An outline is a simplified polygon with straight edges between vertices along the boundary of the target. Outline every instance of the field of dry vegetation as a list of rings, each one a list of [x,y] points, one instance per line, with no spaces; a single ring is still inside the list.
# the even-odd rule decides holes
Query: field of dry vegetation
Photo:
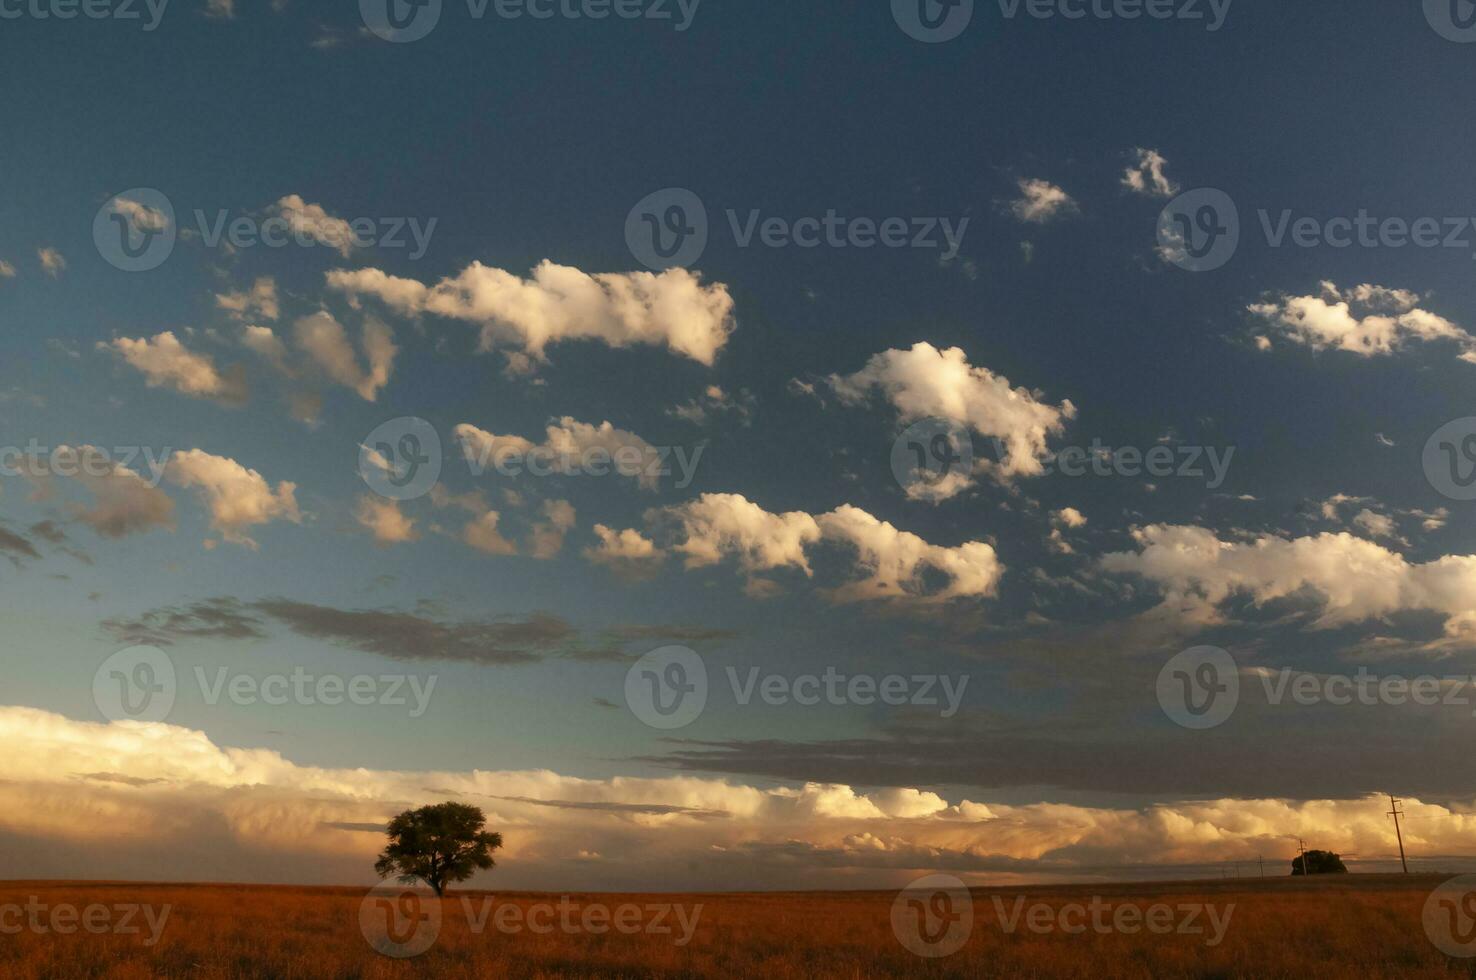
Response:
[[[478,932],[463,911],[517,905],[516,914],[502,921],[522,923],[534,905],[555,905],[563,896],[464,892],[448,894],[436,942],[418,958],[399,960],[377,954],[359,928],[364,889],[251,886],[0,882],[0,906],[74,907],[80,923],[94,905],[94,933],[79,926],[68,935],[26,928],[11,935],[18,913],[0,917],[0,978],[378,978],[429,976],[440,978],[719,977],[775,978],[958,977],[1196,978],[1329,977],[1398,978],[1476,976],[1475,960],[1453,960],[1434,948],[1422,928],[1422,907],[1441,877],[1353,875],[1307,881],[1286,878],[1205,883],[1083,886],[973,891],[974,925],[962,950],[944,959],[921,959],[899,944],[892,925],[893,892],[625,896],[569,895],[573,922],[593,903],[617,917],[619,907],[668,904],[701,909],[687,945],[676,944],[682,929],[673,913],[671,933],[535,933],[524,927],[500,931],[489,917]],[[1211,947],[1205,934],[1032,931],[1022,923],[1007,934],[996,911],[1024,906],[1085,906],[1095,896],[1110,905],[1214,905],[1221,916],[1234,904],[1222,941]],[[122,904],[170,908],[153,946],[144,914],[135,913],[136,934],[102,932],[103,915],[117,922]]]

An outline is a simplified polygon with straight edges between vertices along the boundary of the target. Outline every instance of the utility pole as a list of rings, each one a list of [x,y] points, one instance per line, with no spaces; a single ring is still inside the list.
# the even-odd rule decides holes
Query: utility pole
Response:
[[[1299,850],[1301,858],[1301,865],[1303,873],[1303,877],[1310,877],[1310,871],[1306,857],[1305,844],[1304,840],[1298,836],[1299,846]]]
[[[1402,801],[1390,794],[1391,808],[1388,815],[1393,818],[1396,830],[1396,835],[1398,839],[1402,865],[1404,874],[1409,874],[1402,837],[1399,819],[1403,814],[1401,807]]]
[[[1263,856],[1258,853],[1258,863],[1260,871],[1260,876],[1263,880],[1265,878],[1264,863]]]

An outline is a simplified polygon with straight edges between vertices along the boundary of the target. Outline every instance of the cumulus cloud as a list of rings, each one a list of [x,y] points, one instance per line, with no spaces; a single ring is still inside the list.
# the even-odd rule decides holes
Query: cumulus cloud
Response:
[[[733,559],[748,577],[751,594],[770,594],[776,587],[771,580],[757,577],[759,573],[792,568],[811,578],[810,549],[825,541],[850,554],[853,572],[859,576],[825,592],[832,601],[843,603],[880,600],[936,603],[962,597],[986,597],[994,595],[1004,570],[991,544],[971,541],[954,548],[936,546],[848,504],[818,518],[803,512],[772,514],[738,494],[705,494],[697,500],[665,509],[664,515],[679,523],[681,539],[672,549],[685,557],[686,568],[700,568]]]
[[[504,536],[499,529],[501,516],[499,512],[490,509],[475,517],[464,526],[462,533],[462,540],[471,547],[486,554],[500,556],[517,555],[517,546]]]
[[[1167,165],[1166,159],[1155,149],[1137,148],[1135,152],[1135,162],[1125,170],[1122,179],[1122,185],[1135,193],[1150,197],[1169,198],[1177,194],[1179,190],[1178,185],[1166,176],[1165,169]]]
[[[620,576],[635,579],[648,578],[664,562],[666,555],[651,540],[635,529],[616,530],[602,524],[597,524],[592,528],[598,543],[585,549],[583,555],[588,562],[606,567]]]
[[[37,255],[43,271],[53,278],[59,278],[62,272],[66,270],[68,263],[62,254],[56,249],[52,247],[43,247],[38,249]]]
[[[148,478],[114,460],[105,451],[90,445],[77,447],[61,446],[53,450],[49,460],[29,459],[24,462],[24,475],[37,486],[37,498],[48,499],[55,491],[52,479],[72,479],[89,493],[92,499],[90,504],[69,503],[66,508],[71,518],[84,524],[102,537],[119,538],[160,528],[174,529],[174,501],[156,485],[159,474],[153,472]]]
[[[748,389],[744,388],[735,393],[729,393],[719,386],[712,385],[705,388],[701,396],[667,410],[668,414],[697,425],[705,425],[716,417],[730,415],[736,417],[743,426],[751,425],[753,411],[756,399]]]
[[[613,473],[635,479],[643,488],[655,490],[659,483],[664,459],[659,450],[637,434],[616,427],[607,420],[595,426],[566,416],[547,425],[543,443],[537,443],[516,435],[494,435],[469,424],[457,425],[453,431],[465,457],[477,473],[493,467],[503,470],[519,470],[535,475],[554,473],[568,475]]]
[[[1065,530],[1076,530],[1087,525],[1087,520],[1076,508],[1068,507],[1052,513],[1051,519],[1053,526],[1047,538],[1047,545],[1055,554],[1072,555],[1076,553],[1074,548],[1065,537]]]
[[[477,263],[433,286],[389,275],[377,269],[331,270],[327,277],[328,285],[355,300],[372,296],[405,316],[431,314],[479,325],[481,350],[509,347],[542,361],[548,345],[578,339],[598,340],[616,348],[638,345],[659,345],[710,367],[734,328],[732,299],[725,284],[703,285],[698,275],[681,268],[655,274],[648,272],[592,274],[544,260],[528,279]]]
[[[1234,596],[1246,596],[1258,605],[1312,590],[1321,602],[1321,613],[1313,624],[1318,628],[1330,628],[1366,622],[1406,611],[1429,611],[1443,616],[1446,636],[1451,640],[1476,641],[1476,556],[1447,556],[1419,565],[1375,542],[1339,532],[1290,539],[1264,534],[1241,541],[1223,541],[1207,528],[1154,525],[1134,530],[1138,551],[1109,554],[1100,559],[1105,571],[1138,575],[1160,587],[1164,597],[1157,613],[1201,625],[1223,622],[1220,606]]]
[[[1421,297],[1409,291],[1365,284],[1344,291],[1331,282],[1322,282],[1320,295],[1284,296],[1274,301],[1250,305],[1250,312],[1261,319],[1283,339],[1318,351],[1336,350],[1369,357],[1394,355],[1412,341],[1426,342],[1451,341],[1461,350],[1460,359],[1476,364],[1476,338],[1446,318],[1420,308]],[[1271,349],[1269,341],[1262,349]]]
[[[295,373],[287,363],[288,352],[286,346],[270,327],[250,325],[243,332],[241,341],[243,346],[267,360],[276,370],[285,375],[291,376]]]
[[[1069,194],[1060,187],[1042,179],[1022,179],[1017,183],[1021,196],[1009,203],[1009,209],[1016,219],[1024,223],[1044,224],[1058,217],[1074,213],[1078,210],[1078,205]]]
[[[903,425],[934,417],[950,420],[978,435],[996,441],[1002,455],[1000,461],[980,460],[979,468],[1002,481],[1042,474],[1048,453],[1048,438],[1063,432],[1067,421],[1075,417],[1076,407],[1068,400],[1052,406],[1041,393],[1011,386],[1010,381],[982,366],[971,366],[964,351],[958,348],[942,350],[922,341],[908,350],[894,349],[873,356],[862,370],[848,376],[832,375],[828,381],[843,402],[856,405],[878,391],[891,403]],[[949,497],[972,485],[966,473],[949,485]]]
[[[866,577],[828,591],[834,601],[844,603],[864,601],[897,600],[925,603],[941,603],[958,598],[995,596],[1004,570],[992,545],[982,542],[970,542],[951,548],[930,544],[916,535],[899,529],[853,506],[846,505],[816,519],[825,538],[846,545],[856,551],[856,566]],[[948,584],[936,588],[926,579],[929,572],[945,576]]]
[[[546,560],[554,558],[562,551],[566,535],[574,526],[576,518],[575,508],[567,500],[551,500],[542,503],[542,519],[534,523],[531,529],[528,550],[529,555],[535,559]]]
[[[1067,507],[1055,512],[1052,516],[1053,521],[1059,525],[1067,528],[1078,529],[1085,526],[1088,522],[1086,517],[1078,510],[1072,507]]]
[[[820,526],[811,515],[803,512],[772,514],[738,494],[704,494],[697,500],[671,508],[667,511],[681,523],[682,541],[673,549],[685,557],[686,568],[698,568],[717,564],[728,558],[735,559],[743,571],[750,574],[788,567],[796,568],[808,576],[812,574],[805,548],[820,540]]]
[[[281,315],[275,280],[271,277],[262,277],[257,279],[249,290],[240,290],[215,294],[216,305],[237,320],[244,320],[258,318],[275,321]]]
[[[299,195],[292,194],[283,197],[269,209],[269,213],[284,220],[295,236],[336,250],[345,258],[349,257],[356,240],[352,227],[348,221],[332,216],[320,205],[308,203]]]
[[[197,449],[174,454],[165,470],[165,477],[178,486],[195,489],[211,514],[211,526],[225,541],[257,550],[258,544],[246,533],[247,529],[279,520],[301,523],[302,517],[295,497],[296,485],[283,480],[275,489],[258,473],[231,459],[213,455]]]
[[[284,880],[306,883],[373,882],[371,867],[386,821],[403,808],[454,799],[480,806],[506,836],[505,857],[495,877],[502,888],[701,889],[717,879],[760,888],[898,886],[924,872],[950,872],[976,884],[1105,876],[1135,865],[1146,875],[1190,874],[1237,859],[1288,862],[1295,852],[1287,835],[1301,836],[1344,854],[1397,854],[1386,800],[1372,795],[1347,800],[1211,799],[1165,803],[1140,809],[946,799],[928,790],[904,787],[867,793],[844,784],[806,783],[761,787],[728,780],[688,776],[580,778],[547,771],[338,769],[304,766],[271,749],[220,747],[202,732],[163,723],[91,723],[31,708],[0,707],[0,736],[11,750],[0,757],[0,832],[21,845],[10,848],[17,876],[130,877],[129,870],[147,866],[154,877],[187,878],[205,861],[222,876],[252,878],[271,865]],[[1409,797],[1404,806],[1422,854],[1468,854],[1476,840],[1476,813],[1470,803],[1428,803]]]
[[[396,501],[372,495],[366,494],[360,496],[354,515],[357,522],[372,533],[376,541],[382,546],[417,541],[420,536],[415,527],[415,520],[405,515]]]
[[[130,234],[136,238],[140,236],[167,231],[170,224],[170,218],[165,212],[143,203],[119,195],[110,202],[110,211],[123,217],[129,226]]]
[[[321,312],[299,319],[294,326],[294,339],[297,346],[334,382],[354,390],[366,401],[374,402],[390,378],[398,351],[390,328],[374,317],[367,317],[362,328],[361,345],[366,364],[362,367],[343,326],[329,312]]]
[[[241,405],[249,397],[244,372],[239,366],[224,371],[218,370],[211,356],[188,350],[172,331],[164,331],[151,338],[119,338],[109,342],[97,342],[97,350],[112,352],[143,375],[149,388],[167,388],[191,397],[211,399],[229,405]]]

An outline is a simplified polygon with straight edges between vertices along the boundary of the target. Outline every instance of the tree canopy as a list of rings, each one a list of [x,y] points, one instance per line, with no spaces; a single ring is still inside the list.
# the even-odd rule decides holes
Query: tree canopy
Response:
[[[388,843],[374,866],[381,879],[394,874],[400,882],[423,881],[441,897],[447,884],[466,880],[478,870],[487,870],[496,866],[491,853],[503,846],[502,834],[485,831],[485,816],[480,808],[451,801],[400,813],[387,826]]]

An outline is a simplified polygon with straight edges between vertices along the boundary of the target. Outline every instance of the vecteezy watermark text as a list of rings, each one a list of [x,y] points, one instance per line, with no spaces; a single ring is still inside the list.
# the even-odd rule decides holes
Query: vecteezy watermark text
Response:
[[[105,261],[124,272],[143,272],[158,268],[170,257],[179,239],[199,242],[206,248],[236,251],[255,248],[328,248],[347,258],[355,249],[409,249],[408,258],[415,261],[426,254],[440,219],[394,216],[339,218],[295,196],[287,196],[262,213],[239,213],[229,209],[193,210],[194,227],[181,227],[172,200],[160,190],[148,187],[137,187],[119,193],[103,204],[93,217],[93,243]]]
[[[1255,210],[1255,224],[1268,248],[1390,249],[1456,249],[1476,255],[1476,215],[1408,216],[1372,214],[1366,207],[1351,213],[1324,216],[1304,214],[1290,208]],[[1213,187],[1188,191],[1171,201],[1161,212],[1158,227],[1158,253],[1164,261],[1195,272],[1214,270],[1230,262],[1242,242],[1242,222],[1239,207],[1229,195]]]
[[[210,671],[197,665],[192,673],[204,704],[215,708],[224,700],[238,706],[355,706],[408,707],[411,719],[424,716],[438,681],[438,675],[383,674],[346,676],[329,672],[312,672],[300,665],[288,673],[248,673],[221,666]],[[164,721],[170,714],[176,701],[180,681],[173,660],[163,650],[146,644],[120,650],[103,662],[93,674],[93,700],[101,714],[111,721]]]
[[[1111,901],[1095,895],[1087,903],[1064,903],[1031,902],[1024,896],[1017,896],[1008,904],[1002,896],[993,895],[990,900],[1004,934],[1014,934],[1022,928],[1033,934],[1081,935],[1090,932],[1097,935],[1130,935],[1139,934],[1204,936],[1205,947],[1217,947],[1223,942],[1235,909],[1234,902],[1221,906],[1205,903],[1155,903],[1147,905],[1131,902]]]
[[[1008,22],[1024,17],[1037,20],[1056,20],[1175,21],[1204,24],[1206,32],[1218,32],[1224,25],[1234,0],[995,0],[1001,18]],[[928,43],[941,43],[955,39],[965,31],[973,18],[976,0],[891,0],[894,21],[909,37]]]
[[[760,208],[725,210],[726,227],[736,248],[760,247],[774,249],[912,249],[939,250],[942,261],[950,261],[958,255],[970,221],[969,217],[915,216],[845,216],[832,207],[821,214],[792,217],[765,214]],[[625,231],[627,244],[634,258],[655,270],[692,266],[703,256],[712,232],[706,206],[700,197],[686,188],[668,188],[652,193],[637,203],[627,216]]]
[[[498,20],[515,21],[523,20],[546,21],[557,19],[575,21],[636,20],[672,25],[676,32],[683,33],[690,29],[702,0],[465,0],[466,14],[473,21],[480,22],[490,15]],[[444,5],[443,0],[360,0],[361,17],[369,31],[388,42],[404,43],[419,40],[430,34],[440,22]]]
[[[172,449],[167,447],[157,451],[151,447],[47,447],[32,437],[25,447],[0,447],[0,476],[41,478],[48,477],[81,478],[106,478],[121,469],[131,470],[148,488],[156,488],[162,480]],[[135,468],[134,464],[140,462],[142,466]]]
[[[658,902],[612,904],[600,901],[577,901],[566,895],[554,902],[523,903],[499,900],[494,896],[462,897],[454,904],[419,891],[379,886],[366,895],[359,908],[360,930],[369,944],[383,955],[403,959],[420,955],[432,947],[440,934],[443,917],[449,911],[460,911],[472,936],[481,936],[490,931],[502,936],[529,933],[536,935],[638,935],[667,936],[675,947],[686,947],[695,935],[704,905]]]
[[[936,708],[942,718],[952,718],[959,710],[970,677],[921,673],[876,675],[826,667],[823,672],[791,675],[765,671],[756,665],[743,668],[728,666],[724,670],[735,704],[743,708],[757,701],[770,707],[861,706]],[[626,704],[639,720],[654,728],[669,730],[689,726],[703,713],[709,696],[709,679],[705,660],[687,647],[673,646],[651,651],[633,664],[626,674],[625,689]]]
[[[142,31],[152,32],[160,25],[170,0],[0,0],[0,20],[34,19],[39,20],[71,20],[80,17],[91,20],[141,21]]]
[[[96,935],[144,936],[140,943],[150,948],[158,943],[172,910],[172,905],[157,906],[131,903],[93,903],[82,906],[69,903],[46,903],[33,894],[24,904],[0,903],[0,935],[12,936],[27,932],[38,935],[73,935],[80,932]]]

